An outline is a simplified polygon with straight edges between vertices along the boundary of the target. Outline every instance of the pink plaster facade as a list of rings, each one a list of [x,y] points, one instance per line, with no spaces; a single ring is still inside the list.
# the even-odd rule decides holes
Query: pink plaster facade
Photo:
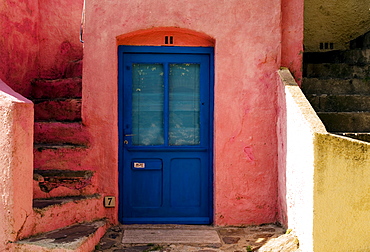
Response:
[[[38,61],[37,57],[39,49],[38,26],[39,11],[37,1],[16,1],[6,0],[1,2],[0,7],[0,59],[0,78],[16,91],[24,95],[28,95],[30,91],[30,81],[34,78],[38,77],[37,69],[38,65]]]
[[[117,52],[116,37],[128,33],[155,27],[180,27],[208,35],[215,40],[215,56],[214,153],[214,225],[233,225],[271,223],[277,221],[278,178],[277,161],[278,152],[276,126],[277,120],[277,78],[276,71],[285,63],[296,69],[300,78],[302,39],[302,20],[302,1],[287,1],[283,9],[281,1],[273,0],[260,2],[235,0],[229,1],[187,1],[186,3],[173,1],[157,1],[103,2],[95,0],[87,5],[84,55],[83,88],[83,120],[89,132],[94,138],[89,158],[95,161],[95,166],[99,169],[99,189],[106,194],[118,195],[118,133],[117,122],[118,118],[117,101]],[[116,219],[117,211],[113,209],[109,217]],[[294,15],[295,19],[289,18],[290,11],[298,11]]]
[[[286,224],[286,211],[283,199],[285,191],[277,188],[284,183],[279,167],[287,151],[278,144],[279,129],[277,129],[281,92],[276,72],[282,66],[289,66],[298,81],[301,77],[303,18],[303,0],[270,0],[266,1],[234,0],[225,1],[191,0],[185,2],[164,0],[108,1],[91,0],[87,2],[83,52],[78,36],[83,1],[53,1],[39,0],[17,1],[7,0],[0,4],[0,78],[4,80],[0,87],[3,92],[10,92],[13,97],[30,94],[32,80],[39,78],[53,79],[65,77],[69,67],[83,58],[82,123],[66,129],[70,134],[78,134],[76,141],[88,142],[88,148],[74,153],[63,153],[64,158],[56,169],[67,167],[74,171],[84,166],[95,173],[91,185],[84,189],[86,194],[100,196],[80,205],[69,203],[62,207],[53,207],[43,212],[32,212],[32,198],[78,195],[82,193],[61,187],[46,194],[38,189],[31,190],[14,201],[10,206],[14,219],[7,222],[10,237],[0,236],[1,241],[14,240],[40,232],[44,232],[78,222],[107,217],[112,225],[118,222],[118,208],[102,208],[103,196],[119,196],[118,147],[118,71],[117,44],[126,44],[125,36],[142,30],[155,31],[177,29],[202,38],[198,41],[190,41],[183,45],[214,46],[215,51],[214,80],[214,162],[213,167],[214,225],[246,225],[279,222]],[[23,140],[21,135],[14,135],[17,146],[26,145],[22,153],[14,152],[25,160],[14,164],[15,177],[22,178],[14,181],[14,195],[21,193],[20,184],[32,187],[32,150],[33,116],[25,111],[32,110],[32,104],[25,99],[27,109],[18,115],[17,105],[8,109],[17,116],[15,121],[10,122],[16,129],[28,134]],[[39,152],[34,150],[35,167],[44,165],[45,160],[54,160],[61,154],[50,151]],[[56,139],[60,136],[64,139],[68,138],[57,124],[44,131],[39,123],[34,132],[46,132]],[[3,142],[14,139],[5,132]],[[27,121],[21,122],[19,115],[26,117]],[[201,44],[196,43],[205,40],[209,42]],[[3,155],[10,155],[11,149]],[[15,90],[8,89],[5,83]],[[7,101],[1,97],[0,102]],[[146,37],[146,43],[151,44]]]
[[[75,1],[71,0],[62,1],[58,0],[39,0],[39,11],[40,15],[39,26],[39,46],[43,49],[39,51],[39,74],[41,78],[50,78],[52,79],[64,77],[69,66],[74,62],[82,59],[83,53],[83,46],[79,39],[79,35],[82,9],[83,5],[83,0],[79,0]]]

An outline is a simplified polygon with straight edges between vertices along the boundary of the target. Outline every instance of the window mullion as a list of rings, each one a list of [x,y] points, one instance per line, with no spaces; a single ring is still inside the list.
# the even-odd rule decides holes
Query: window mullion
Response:
[[[169,145],[169,65],[168,63],[164,63],[164,104],[163,102],[164,110],[164,134],[164,145],[167,146]]]

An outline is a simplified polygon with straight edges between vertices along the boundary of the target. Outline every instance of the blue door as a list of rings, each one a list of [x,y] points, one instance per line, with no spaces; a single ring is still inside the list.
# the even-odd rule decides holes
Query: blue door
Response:
[[[125,223],[165,223],[208,224],[212,222],[212,127],[213,87],[212,82],[213,48],[175,47],[119,46],[119,89],[120,183],[120,222]]]

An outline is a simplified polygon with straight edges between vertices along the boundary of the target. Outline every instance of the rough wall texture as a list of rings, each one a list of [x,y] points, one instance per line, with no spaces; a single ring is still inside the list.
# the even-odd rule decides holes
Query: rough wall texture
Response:
[[[0,78],[3,80],[16,91],[24,95],[28,95],[30,91],[30,80],[38,76],[38,49],[39,51],[38,24],[39,13],[37,0],[23,1],[5,0],[0,2]]]
[[[294,230],[299,238],[302,251],[308,252],[313,251],[313,225],[314,221],[313,216],[314,199],[313,195],[314,185],[314,136],[317,132],[326,133],[326,130],[302,92],[287,69],[278,71],[282,81],[281,84],[284,88],[285,98],[280,99],[285,103],[280,103],[282,112],[280,112],[278,129],[279,149],[279,221],[287,227]]]
[[[63,74],[70,61],[82,58],[82,45],[79,41],[79,27],[83,3],[83,0],[74,1],[70,0],[62,1],[31,0],[25,1],[3,0],[0,4],[0,77],[17,92],[25,96],[29,95],[31,87],[30,83],[32,79],[41,77],[44,78],[56,78],[63,77]]]
[[[360,251],[369,251],[370,247],[368,240],[370,233],[368,222],[370,215],[369,199],[370,197],[369,190],[370,143],[360,141],[327,133],[323,125],[297,85],[287,71],[283,70],[280,75],[285,86],[286,108],[282,107],[279,118],[278,136],[280,153],[286,155],[279,158],[279,220],[289,228],[294,230],[299,239],[301,251],[305,252]]]
[[[368,0],[347,0],[343,1],[331,0],[326,1],[316,0],[305,0],[305,26],[304,39],[305,51],[320,51],[320,43],[325,42],[330,43],[334,43],[334,49],[340,50],[347,49],[349,45],[348,42],[353,39],[365,33],[370,30],[370,4]]]
[[[32,150],[33,136],[33,104],[29,101],[16,93],[0,79],[0,149],[2,150],[0,154],[0,178],[2,182],[0,184],[0,193],[1,197],[0,204],[0,251],[7,251],[9,245],[8,241],[15,241],[20,233],[25,222],[32,213],[32,194],[33,154]]]
[[[370,173],[370,144],[365,142],[360,141],[328,134],[320,134],[316,136],[315,145],[315,167],[314,214],[314,251],[342,252],[347,251],[370,251],[370,245],[369,241],[370,233],[370,229],[368,223],[370,216],[370,187],[369,183]]]
[[[40,68],[40,78],[58,78],[62,77],[66,69],[71,61],[82,59],[82,44],[79,40],[79,36],[81,17],[83,4],[83,0],[39,0],[39,11],[40,15],[39,34],[40,50],[39,54]]]
[[[257,224],[276,221],[277,181],[276,97],[276,70],[281,66],[281,5],[279,0],[258,1],[242,0],[221,1],[191,0],[186,2],[170,1],[141,0],[126,2],[111,2],[92,0],[87,6],[84,60],[83,101],[83,119],[94,139],[90,158],[99,169],[100,189],[105,193],[117,194],[118,133],[117,124],[118,113],[117,108],[117,55],[116,36],[137,30],[155,27],[181,27],[204,33],[214,38],[216,42],[215,55],[214,174],[215,224],[223,225]],[[297,38],[296,43],[302,43]]]
[[[303,43],[298,43],[298,41],[303,41],[303,34],[302,30],[303,26],[303,21],[304,1],[298,0],[281,0],[282,16],[282,39],[281,66],[288,67],[290,71],[299,85],[301,84],[302,72],[303,45]]]

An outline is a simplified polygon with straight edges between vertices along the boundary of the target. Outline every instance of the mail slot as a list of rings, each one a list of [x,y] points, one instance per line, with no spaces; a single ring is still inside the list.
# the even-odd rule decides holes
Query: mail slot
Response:
[[[162,160],[160,159],[136,159],[132,161],[132,169],[137,170],[158,170],[162,169]]]

